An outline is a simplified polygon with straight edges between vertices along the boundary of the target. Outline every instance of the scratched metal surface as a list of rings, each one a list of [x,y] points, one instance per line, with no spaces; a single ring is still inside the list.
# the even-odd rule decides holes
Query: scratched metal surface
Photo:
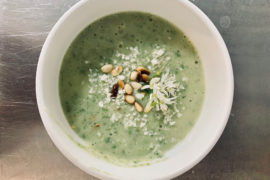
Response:
[[[88,175],[73,165],[58,151],[49,138],[42,124],[37,108],[35,97],[35,72],[39,54],[43,43],[49,31],[60,16],[72,5],[79,0],[0,0],[0,179],[6,180],[27,179],[47,180],[68,179],[97,179]],[[193,0],[213,21],[220,31],[226,42],[231,55],[235,76],[235,97],[231,116],[225,131],[217,144],[205,159],[192,169],[177,179],[220,179],[224,180],[231,179],[270,179],[270,47],[270,0]]]

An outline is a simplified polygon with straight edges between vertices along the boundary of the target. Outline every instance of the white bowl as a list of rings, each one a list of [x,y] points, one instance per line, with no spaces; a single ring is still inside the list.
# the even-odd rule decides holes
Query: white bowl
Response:
[[[63,15],[50,32],[42,49],[38,64],[36,79],[36,91],[38,106],[44,125],[49,135],[55,144],[66,157],[77,166],[86,172],[102,179],[137,179],[141,180],[146,179],[167,179],[175,177],[187,171],[203,159],[216,143],[223,131],[229,117],[233,96],[233,73],[230,58],[227,49],[223,40],[219,33],[213,24],[201,10],[187,0],[93,0],[83,0],[75,5]],[[198,52],[204,67],[206,88],[206,95],[202,111],[197,122],[185,139],[177,144],[175,147],[166,153],[166,160],[147,166],[134,168],[124,167],[119,167],[96,158],[77,145],[76,142],[83,143],[81,139],[76,135],[70,127],[63,113],[60,103],[58,91],[58,80],[61,63],[65,53],[74,38],[87,26],[100,17],[122,11],[137,11],[148,12],[160,16],[178,26],[190,39]]]

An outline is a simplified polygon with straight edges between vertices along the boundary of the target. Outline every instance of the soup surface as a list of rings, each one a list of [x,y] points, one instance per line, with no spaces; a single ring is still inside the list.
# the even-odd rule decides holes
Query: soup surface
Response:
[[[182,31],[162,18],[149,14],[138,12],[124,12],[103,17],[86,27],[71,44],[64,57],[59,80],[59,93],[64,113],[72,129],[85,141],[84,148],[99,157],[120,165],[122,164],[134,166],[145,164],[162,159],[164,153],[183,139],[195,124],[201,110],[205,94],[203,69],[198,54],[189,40]],[[121,82],[126,85],[123,90]],[[136,102],[134,106],[134,98]]]

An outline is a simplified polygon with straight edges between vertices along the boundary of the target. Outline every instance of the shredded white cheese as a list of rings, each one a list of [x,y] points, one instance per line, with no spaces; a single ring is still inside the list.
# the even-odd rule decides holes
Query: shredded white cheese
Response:
[[[111,95],[111,89],[113,85],[117,83],[118,80],[124,80],[128,82],[131,72],[135,70],[139,66],[145,66],[145,64],[140,64],[138,63],[143,62],[150,65],[146,67],[152,72],[155,72],[156,68],[164,67],[168,63],[171,58],[166,55],[166,49],[159,46],[155,46],[155,48],[151,53],[145,50],[141,52],[138,47],[127,47],[124,53],[116,51],[112,59],[113,65],[115,66],[119,65],[119,59],[124,63],[120,63],[124,68],[122,72],[118,77],[114,77],[109,74],[102,74],[101,76],[97,69],[96,71],[89,69],[89,92],[89,97],[97,94],[101,97],[103,97],[103,100],[98,102],[98,106],[102,108],[110,107],[108,108],[111,112],[110,121],[114,123],[120,120],[122,121],[125,128],[132,127],[138,127],[142,129],[144,134],[148,136],[154,136],[158,134],[152,132],[147,129],[148,118],[148,114],[142,114],[137,112],[134,107],[130,106],[129,105],[129,109],[125,108],[125,113],[116,111],[116,109],[120,109],[126,104],[124,98],[125,92],[119,88],[117,98],[112,100]],[[156,94],[155,95],[159,100],[159,105],[155,107],[157,111],[163,111],[167,113],[158,113],[154,116],[159,119],[163,119],[164,124],[167,124],[171,126],[175,125],[176,121],[173,121],[173,116],[181,117],[182,115],[176,107],[172,108],[168,108],[169,104],[174,104],[176,96],[176,89],[184,89],[184,87],[181,83],[180,85],[175,83],[175,76],[169,76],[169,72],[165,72],[165,77],[161,77],[157,86],[153,85],[153,90]],[[145,94],[135,91],[134,95],[137,100],[140,100],[144,98]],[[150,56],[142,60],[138,58],[141,53],[150,54]],[[187,81],[187,77],[183,77],[182,81]],[[173,96],[169,98],[166,93],[167,93]],[[100,63],[100,67],[104,65],[104,63]],[[114,104],[112,109],[111,103],[115,103]],[[90,61],[85,61],[86,65]],[[159,147],[154,147],[155,151]],[[163,139],[161,136],[159,140]],[[149,86],[151,86],[151,81]]]

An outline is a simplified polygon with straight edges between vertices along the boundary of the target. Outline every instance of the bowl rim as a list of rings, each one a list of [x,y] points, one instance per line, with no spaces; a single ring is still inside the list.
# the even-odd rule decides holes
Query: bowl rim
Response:
[[[219,139],[225,128],[229,118],[232,106],[234,93],[234,81],[232,65],[230,56],[228,50],[224,41],[222,37],[217,29],[213,23],[206,14],[195,5],[191,2],[187,0],[175,0],[183,3],[191,9],[192,9],[193,13],[196,13],[204,23],[208,26],[210,31],[215,35],[215,38],[220,46],[224,56],[225,61],[223,61],[227,64],[228,78],[227,76],[229,87],[228,86],[229,99],[228,104],[226,104],[226,116],[223,117],[221,128],[219,132],[215,134],[215,139],[209,144],[204,152],[198,158],[193,161],[187,166],[181,169],[176,169],[173,173],[165,175],[158,179],[170,179],[180,175],[184,173],[189,170],[201,161],[213,148]],[[43,65],[46,59],[45,55],[50,44],[55,35],[57,30],[62,24],[68,16],[69,16],[79,7],[84,5],[88,0],[81,0],[75,4],[68,10],[63,14],[53,27],[49,33],[42,48],[39,58],[36,73],[36,96],[38,108],[41,118],[47,132],[52,140],[56,146],[61,152],[68,159],[78,167],[88,173],[94,176],[99,178],[114,179],[114,177],[104,173],[95,171],[88,169],[74,159],[70,153],[66,149],[62,148],[60,144],[54,137],[53,133],[45,119],[46,119],[44,110],[42,109],[44,102],[43,96],[42,84],[41,80],[43,75]]]

